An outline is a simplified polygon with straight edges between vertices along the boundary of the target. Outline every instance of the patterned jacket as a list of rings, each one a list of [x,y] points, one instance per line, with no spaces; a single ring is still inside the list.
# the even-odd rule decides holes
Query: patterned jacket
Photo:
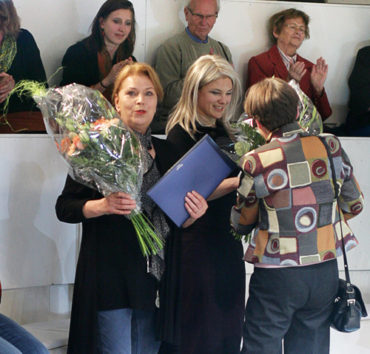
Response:
[[[346,250],[353,248],[358,242],[345,221],[360,213],[363,208],[363,197],[358,184],[353,174],[352,166],[337,137],[327,134],[311,136],[301,130],[297,123],[291,123],[274,132],[268,143],[246,154],[241,160],[241,167],[245,171],[238,190],[238,204],[233,207],[231,215],[232,225],[237,232],[246,234],[254,228],[245,257],[246,262],[282,266],[292,266],[318,263],[341,255],[341,231],[337,204],[342,214],[342,227]],[[339,198],[335,199],[335,193],[330,162],[323,140],[325,140],[331,155],[339,188]]]

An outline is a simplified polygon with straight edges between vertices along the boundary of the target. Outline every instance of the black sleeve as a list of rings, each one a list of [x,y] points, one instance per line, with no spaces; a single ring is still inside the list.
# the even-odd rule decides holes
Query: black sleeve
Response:
[[[370,46],[361,49],[358,53],[354,67],[348,81],[350,90],[350,100],[349,104],[350,108],[357,112],[367,112],[370,107]]]
[[[85,203],[90,200],[102,198],[102,196],[97,192],[75,181],[68,175],[65,184],[64,188],[61,194],[58,198],[56,204],[56,214],[59,220],[64,222],[73,223],[78,223],[86,220],[83,214],[82,209]]]
[[[168,133],[167,138],[167,140],[174,148],[180,156],[182,156],[195,145],[196,141],[193,139],[191,137],[181,126],[177,125]]]
[[[12,75],[16,83],[22,80],[31,80],[46,83],[46,76],[40,55],[39,49],[31,33],[25,29],[21,29],[17,39],[17,53],[15,56],[12,64],[8,71],[8,74]],[[8,113],[37,110],[37,108],[35,103],[29,95],[25,94],[19,95],[20,94],[15,94],[10,97]],[[4,107],[4,102],[0,106],[0,110],[2,111]]]
[[[64,56],[62,61],[63,73],[62,79],[60,85],[66,85],[72,83],[76,83],[88,86],[91,86],[99,82],[99,70],[97,64],[97,56],[90,52],[87,48],[83,42],[79,42],[74,45],[68,48]]]
[[[21,62],[17,63],[20,70],[15,70],[13,76],[16,82],[27,79],[28,80],[32,80],[40,82],[46,82],[46,76],[43,64],[41,58],[39,49],[32,35],[29,31],[22,29],[19,35],[17,42],[17,51],[21,57]]]

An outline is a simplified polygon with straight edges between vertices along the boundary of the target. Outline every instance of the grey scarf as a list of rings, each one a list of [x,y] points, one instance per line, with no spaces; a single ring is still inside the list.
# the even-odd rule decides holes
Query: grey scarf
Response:
[[[143,210],[152,222],[155,228],[155,231],[164,243],[170,232],[170,228],[162,211],[151,199],[146,193],[160,178],[161,176],[157,166],[156,162],[149,153],[148,150],[152,148],[151,135],[151,129],[149,128],[145,135],[135,132],[143,148],[144,171],[143,182],[140,192],[140,197]],[[148,258],[148,271],[159,280],[160,280],[164,270],[164,250],[162,249],[157,254]]]

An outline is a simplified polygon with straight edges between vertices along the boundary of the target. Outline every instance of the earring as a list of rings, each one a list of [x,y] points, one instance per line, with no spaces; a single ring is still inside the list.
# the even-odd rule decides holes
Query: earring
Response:
[[[101,28],[100,31],[103,38],[105,35],[104,28]]]

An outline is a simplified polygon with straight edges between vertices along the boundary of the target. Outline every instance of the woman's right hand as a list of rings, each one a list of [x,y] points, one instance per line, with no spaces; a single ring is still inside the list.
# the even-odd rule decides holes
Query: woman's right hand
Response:
[[[289,77],[290,79],[294,79],[298,84],[300,81],[307,71],[305,68],[305,64],[302,62],[298,62],[297,60],[297,62],[290,65],[289,73]]]
[[[185,197],[185,207],[190,216],[184,223],[181,227],[185,228],[191,225],[198,219],[203,216],[208,208],[208,204],[204,197],[200,194],[195,191],[191,191],[193,192],[188,192],[186,196]]]
[[[83,209],[83,213],[86,218],[90,218],[97,217],[104,215],[114,214],[121,215],[129,215],[132,210],[136,208],[136,203],[134,199],[128,194],[121,192],[116,192],[118,193],[113,193],[106,197],[96,200],[91,200],[85,203]]]
[[[101,79],[102,84],[106,87],[113,85],[119,72],[120,72],[122,68],[128,64],[133,62],[132,58],[131,57],[127,59],[119,62],[113,65],[111,70],[107,76],[102,80]]]
[[[8,96],[10,92],[14,87],[15,86],[15,82],[12,75],[10,75],[4,72],[1,72],[0,75],[0,103],[4,102],[5,100]]]

